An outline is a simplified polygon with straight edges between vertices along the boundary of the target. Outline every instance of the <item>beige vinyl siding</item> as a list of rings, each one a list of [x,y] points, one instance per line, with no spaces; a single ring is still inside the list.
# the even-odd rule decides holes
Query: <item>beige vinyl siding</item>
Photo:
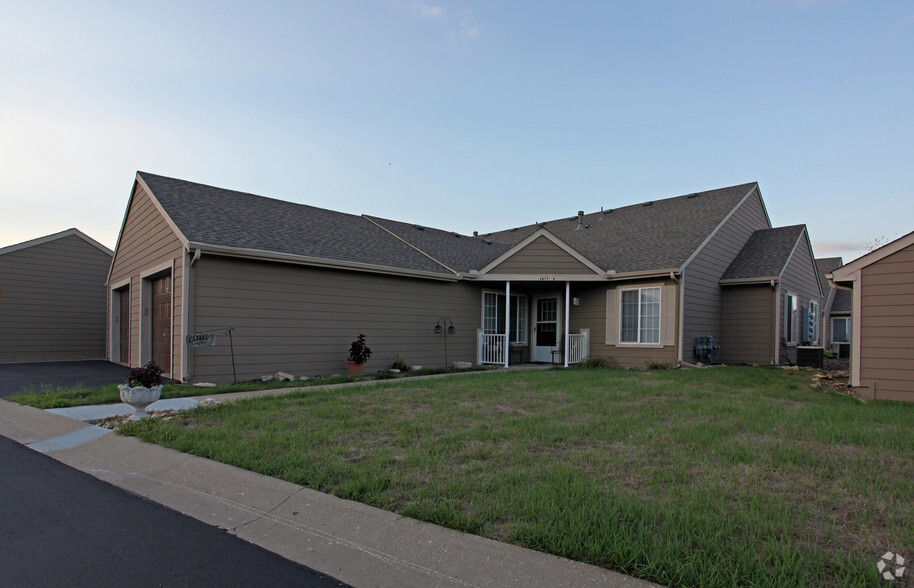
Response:
[[[547,238],[541,236],[488,272],[489,275],[498,274],[516,274],[537,275],[560,274],[594,274],[592,270]]]
[[[476,285],[380,275],[205,255],[193,266],[192,333],[232,327],[237,377],[243,381],[280,371],[309,376],[345,373],[349,344],[360,333],[364,333],[373,354],[365,366],[366,373],[390,368],[396,353],[411,366],[443,367],[445,337],[432,331],[439,317],[451,317],[457,332],[447,338],[448,361],[476,362],[476,334],[480,325],[481,291]],[[189,348],[190,381],[230,382],[233,376],[228,338],[219,330],[216,346]]]
[[[639,287],[657,284],[658,280],[617,284],[609,288],[606,284],[594,285],[572,285],[571,296],[579,299],[579,305],[570,307],[569,331],[576,334],[583,329],[590,329],[589,355],[610,359],[622,367],[644,368],[647,360],[667,362],[673,364],[677,361],[677,349],[675,343],[659,346],[647,346],[607,344],[607,327],[608,317],[613,331],[618,327],[617,305],[613,304],[614,313],[607,316],[607,291],[619,288]],[[672,330],[672,342],[678,339],[678,287],[674,281],[662,281],[663,288],[661,314],[661,341],[669,341],[668,331]]]
[[[172,286],[173,290],[172,351],[172,369],[169,376],[179,380],[182,368],[181,361],[182,342],[181,319],[183,311],[183,284],[184,248],[178,237],[143,188],[138,183],[126,217],[122,234],[115,253],[109,284],[114,285],[126,279],[130,279],[130,318],[129,365],[136,366],[143,362],[140,345],[141,337],[146,338],[144,348],[149,349],[148,328],[142,328],[144,310],[141,306],[141,295],[143,287],[142,274],[154,268],[169,264],[173,267]],[[110,321],[109,317],[109,358],[110,354]],[[111,304],[109,291],[107,304]],[[147,299],[146,308],[151,303]]]
[[[75,234],[0,255],[0,362],[105,359],[105,280],[111,259],[110,255]]]
[[[756,189],[735,211],[726,222],[688,265],[684,272],[684,288],[683,361],[694,362],[694,345],[697,337],[710,335],[721,338],[722,292],[719,283],[721,277],[755,230],[770,228],[761,199]]]
[[[797,358],[796,345],[783,345],[786,338],[786,294],[790,292],[798,296],[798,313],[802,318],[802,309],[808,309],[811,299],[819,300],[821,305],[822,297],[819,292],[819,287],[817,275],[808,242],[804,233],[800,238],[798,244],[783,271],[779,283],[779,336],[782,343],[780,352],[779,363],[796,363]],[[797,343],[801,345],[808,341],[806,325],[801,325],[798,317],[797,326],[798,330]]]
[[[777,291],[768,284],[763,285],[729,286],[723,289],[723,319],[722,332],[719,342],[719,359],[724,363],[742,363],[764,365],[770,365],[775,359],[774,333],[775,317],[774,313]]]
[[[861,274],[861,322],[860,369],[861,385],[866,386],[877,398],[884,399],[914,401],[914,244],[862,269]]]

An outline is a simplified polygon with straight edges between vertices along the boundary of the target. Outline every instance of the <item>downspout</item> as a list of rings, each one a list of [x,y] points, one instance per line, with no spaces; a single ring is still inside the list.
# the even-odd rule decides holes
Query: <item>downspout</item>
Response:
[[[677,350],[677,358],[681,365],[684,360],[684,355],[683,351],[684,345],[684,318],[685,314],[684,309],[684,275],[683,270],[680,270],[680,278],[676,279],[674,272],[671,272],[670,277],[677,283],[679,291],[678,326],[679,332]]]

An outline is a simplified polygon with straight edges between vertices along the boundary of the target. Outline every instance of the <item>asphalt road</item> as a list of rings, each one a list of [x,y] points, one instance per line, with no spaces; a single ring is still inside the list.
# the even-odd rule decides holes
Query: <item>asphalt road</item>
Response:
[[[0,364],[0,398],[31,391],[39,391],[56,388],[92,387],[123,383],[129,371],[128,367],[101,360],[96,361],[76,361]]]
[[[345,584],[193,519],[103,482],[0,435],[0,585],[7,586],[271,586],[337,587]]]

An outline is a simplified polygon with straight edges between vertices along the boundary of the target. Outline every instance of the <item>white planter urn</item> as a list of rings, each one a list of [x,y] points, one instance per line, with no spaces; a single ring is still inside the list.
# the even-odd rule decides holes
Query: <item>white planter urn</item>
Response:
[[[134,408],[134,412],[129,418],[129,420],[138,420],[150,416],[145,409],[152,403],[159,400],[163,386],[161,384],[150,388],[141,386],[133,387],[124,384],[118,385],[121,400]]]

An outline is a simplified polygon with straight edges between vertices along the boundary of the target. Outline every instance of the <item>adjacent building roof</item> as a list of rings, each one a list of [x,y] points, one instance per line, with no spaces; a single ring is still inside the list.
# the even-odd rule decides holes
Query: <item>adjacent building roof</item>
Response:
[[[820,286],[823,292],[828,292],[832,286],[828,283],[827,275],[843,265],[843,257],[831,257],[829,258],[821,258],[815,259],[816,268]]]
[[[486,239],[510,245],[520,242],[539,228],[544,227],[605,270],[620,273],[681,268],[689,258],[705,241],[742,200],[758,188],[756,182],[659,200],[583,215],[581,228],[576,216],[484,235]]]
[[[791,255],[805,231],[805,224],[785,227],[756,230],[722,276],[720,281],[753,280],[759,280],[778,279],[789,261]]]
[[[0,255],[10,253],[46,243],[71,236],[75,236],[87,242],[109,256],[113,255],[112,251],[75,228],[71,228],[66,230],[27,241],[12,245],[0,248]]]

